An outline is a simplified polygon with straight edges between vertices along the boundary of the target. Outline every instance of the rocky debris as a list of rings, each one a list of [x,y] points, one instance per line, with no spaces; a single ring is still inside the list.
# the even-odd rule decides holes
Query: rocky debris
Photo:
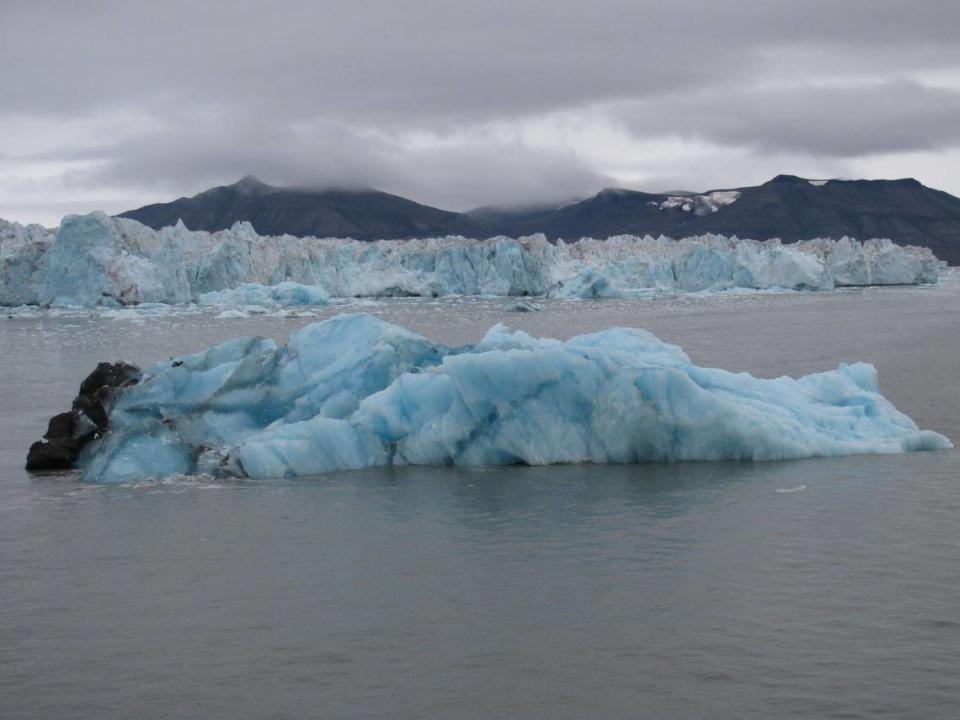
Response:
[[[33,472],[69,469],[73,467],[81,451],[87,444],[103,435],[109,425],[108,413],[110,404],[120,389],[137,383],[142,375],[141,369],[123,362],[111,363],[102,362],[81,384],[79,393],[73,401],[72,410],[52,416],[43,439],[32,444],[27,454],[26,469]]]

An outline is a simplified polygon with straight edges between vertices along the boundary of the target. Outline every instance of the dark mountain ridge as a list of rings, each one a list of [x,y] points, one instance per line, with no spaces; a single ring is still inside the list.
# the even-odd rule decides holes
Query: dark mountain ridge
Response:
[[[259,233],[351,237],[361,240],[390,239],[456,234],[478,237],[543,233],[550,239],[574,240],[586,236],[601,238],[622,234],[682,237],[705,233],[715,233],[763,240],[778,237],[787,242],[816,237],[889,238],[897,243],[927,246],[940,258],[960,265],[960,198],[926,187],[914,179],[886,180],[811,180],[782,174],[761,185],[696,193],[651,193],[615,188],[606,189],[589,198],[557,207],[485,207],[461,214],[422,205],[398,196],[369,189],[334,189],[320,190],[274,187],[249,176],[233,185],[214,188],[189,198],[147,206],[121,214],[158,229],[181,220],[191,229],[212,231],[225,228],[240,220],[250,221]]]
[[[156,229],[175,224],[181,219],[189,229],[213,231],[228,228],[238,221],[249,221],[260,234],[330,237],[350,237],[361,240],[406,238],[453,234],[476,234],[480,232],[464,215],[423,205],[401,197],[370,189],[332,188],[321,190],[270,186],[251,175],[232,185],[216,187],[189,198],[184,197],[169,203],[157,203],[122,213],[121,217],[131,218]]]

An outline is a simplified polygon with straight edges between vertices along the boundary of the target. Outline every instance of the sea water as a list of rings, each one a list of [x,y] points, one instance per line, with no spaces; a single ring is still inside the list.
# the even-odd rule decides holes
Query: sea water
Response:
[[[121,359],[144,364],[243,334],[282,338],[310,321],[344,311],[368,311],[449,345],[476,341],[496,321],[542,336],[567,337],[616,325],[642,327],[685,349],[695,363],[771,377],[833,369],[840,361],[865,360],[878,366],[882,392],[921,426],[960,440],[960,287],[949,281],[933,288],[883,288],[824,293],[725,294],[637,300],[543,301],[540,312],[515,313],[510,299],[402,299],[341,304],[295,314],[154,308],[112,311],[9,311],[0,322],[0,718],[285,718],[526,717],[583,718],[955,717],[960,699],[960,451],[768,463],[693,463],[670,465],[380,469],[291,481],[233,482],[196,478],[116,486],[82,484],[71,474],[32,477],[22,469],[26,451],[52,414],[64,410],[97,361]]]

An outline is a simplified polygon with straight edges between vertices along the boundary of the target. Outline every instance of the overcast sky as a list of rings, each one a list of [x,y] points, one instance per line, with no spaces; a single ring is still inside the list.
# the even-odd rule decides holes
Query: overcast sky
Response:
[[[0,217],[54,225],[65,212],[119,211],[235,181],[249,172],[275,184],[367,185],[454,210],[492,203],[566,201],[612,185],[655,191],[678,189],[702,190],[759,183],[781,172],[811,177],[912,177],[960,196],[960,2],[956,0],[742,0],[626,1],[450,0],[267,2],[189,0],[142,2],[0,0]]]

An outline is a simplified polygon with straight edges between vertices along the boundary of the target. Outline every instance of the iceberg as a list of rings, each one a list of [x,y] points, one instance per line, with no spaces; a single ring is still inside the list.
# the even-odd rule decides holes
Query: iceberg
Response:
[[[868,363],[845,364],[832,371],[793,378],[766,379],[694,365],[682,350],[641,329],[614,328],[564,341],[534,337],[496,324],[477,345],[449,348],[370,315],[340,315],[295,331],[282,346],[263,338],[237,338],[202,352],[157,363],[112,402],[108,431],[84,449],[79,461],[85,480],[110,483],[195,473],[254,478],[283,478],[386,465],[544,465],[556,463],[627,463],[696,460],[772,460],[867,453],[894,453],[952,447],[944,436],[920,429],[879,393],[876,370]]]
[[[122,306],[149,303],[182,304],[290,305],[319,304],[330,298],[472,295],[580,298],[625,297],[650,294],[751,289],[827,290],[844,286],[936,283],[941,265],[929,249],[899,246],[888,240],[816,239],[790,244],[706,235],[678,240],[627,235],[552,244],[543,236],[475,240],[459,237],[363,242],[348,239],[258,235],[246,221],[215,233],[190,231],[182,223],[156,231],[135,221],[96,213],[66,216],[57,231],[0,221],[0,305],[81,306]],[[710,201],[733,202],[727,195]]]

